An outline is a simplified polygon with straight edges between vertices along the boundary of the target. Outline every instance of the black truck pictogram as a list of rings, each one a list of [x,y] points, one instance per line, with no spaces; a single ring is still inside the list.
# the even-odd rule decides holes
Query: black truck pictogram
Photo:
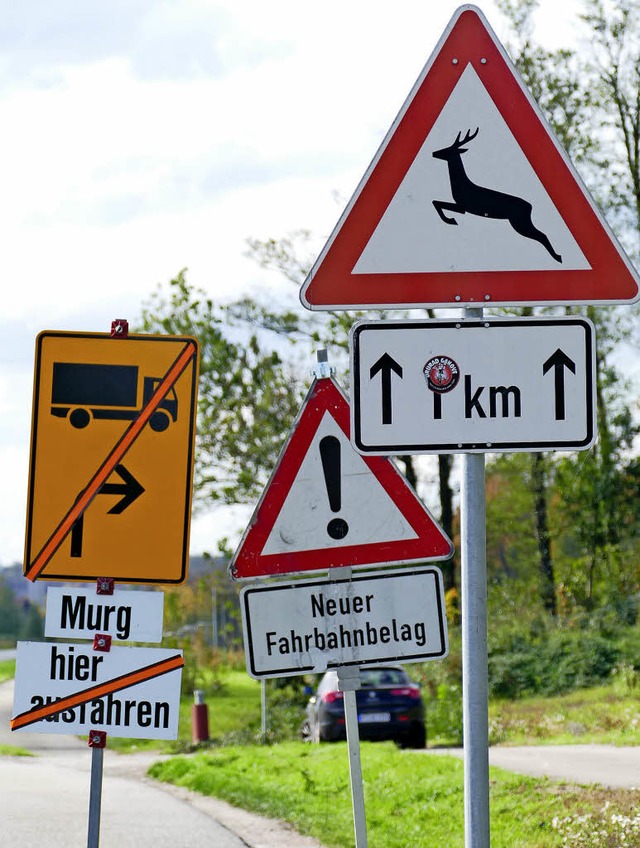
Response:
[[[51,399],[51,414],[58,417],[68,418],[72,426],[79,429],[86,428],[92,419],[115,420],[134,420],[151,397],[161,381],[161,377],[144,376],[140,382],[138,366],[132,365],[54,362]],[[178,413],[178,400],[175,390],[172,386],[149,420],[150,427],[157,432],[165,431],[172,421],[176,422]]]

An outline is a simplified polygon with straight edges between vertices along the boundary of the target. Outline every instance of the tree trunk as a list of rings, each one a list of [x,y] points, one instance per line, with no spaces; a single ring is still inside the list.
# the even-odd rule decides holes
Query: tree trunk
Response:
[[[450,476],[453,460],[452,454],[438,454],[439,480],[439,495],[441,508],[440,523],[446,534],[453,540],[453,492],[450,482]],[[442,562],[445,592],[456,587],[456,554],[448,561],[443,563]]]
[[[451,455],[441,454],[438,458],[439,480],[439,496],[441,509],[440,520],[440,525],[449,538],[453,540],[453,492],[449,480],[453,458]],[[404,465],[406,479],[417,492],[418,480],[413,456],[409,455],[398,456],[398,460]],[[453,558],[441,564],[443,575],[445,592],[456,587],[455,564],[455,554]]]
[[[410,455],[398,456],[399,461],[404,465],[404,474],[408,482],[417,493],[417,484],[418,480],[413,460],[413,456]]]
[[[551,553],[547,511],[545,459],[543,453],[532,453],[532,479],[536,528],[539,555],[540,595],[545,609],[553,616],[557,616],[557,605],[555,579]]]

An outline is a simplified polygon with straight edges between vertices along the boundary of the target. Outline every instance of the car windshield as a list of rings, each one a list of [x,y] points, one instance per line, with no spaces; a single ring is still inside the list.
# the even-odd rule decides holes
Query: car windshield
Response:
[[[406,673],[402,669],[386,668],[363,668],[361,671],[361,684],[363,687],[374,688],[389,686],[405,686],[409,683],[409,679]]]

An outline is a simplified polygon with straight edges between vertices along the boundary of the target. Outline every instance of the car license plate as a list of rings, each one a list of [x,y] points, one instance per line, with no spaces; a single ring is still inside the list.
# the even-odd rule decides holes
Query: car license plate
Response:
[[[390,722],[390,713],[386,712],[374,712],[368,713],[360,714],[358,718],[360,723],[369,723]]]

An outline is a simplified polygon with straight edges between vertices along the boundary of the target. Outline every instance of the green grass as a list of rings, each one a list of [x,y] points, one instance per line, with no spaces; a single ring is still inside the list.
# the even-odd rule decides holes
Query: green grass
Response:
[[[15,660],[4,660],[0,662],[0,683],[4,682],[11,679],[15,676]],[[0,756],[33,756],[31,752],[24,748],[17,746],[0,744]]]
[[[253,741],[260,728],[261,716],[261,704],[260,683],[249,677],[244,671],[225,669],[215,681],[205,681],[206,702],[208,707],[209,735],[212,744],[226,744],[230,742]],[[160,752],[173,753],[186,750],[192,743],[192,707],[194,702],[193,694],[181,697],[178,737],[178,741],[147,740],[110,737],[108,747],[122,753],[146,750],[156,750]]]
[[[514,701],[491,702],[489,712],[490,716],[489,731],[491,744],[525,745],[540,744],[603,743],[618,745],[640,745],[640,701],[637,688],[626,690],[615,683],[608,686],[581,690],[561,696],[530,698]]]
[[[11,679],[15,677],[15,660],[2,660],[0,663],[0,683],[4,682]]]
[[[211,747],[188,758],[177,756],[152,768],[152,776],[222,798],[238,806],[288,822],[299,832],[315,836],[331,848],[351,848],[354,844],[346,744],[312,746],[292,741],[274,746],[247,744],[257,740],[260,723],[260,684],[241,671],[225,669],[202,682],[208,706]],[[518,776],[496,769],[491,769],[492,848],[619,848],[621,844],[640,845],[640,818],[633,818],[639,802],[637,791],[570,786]],[[399,750],[391,744],[361,744],[370,848],[419,848],[443,845],[454,848],[463,847],[463,765],[458,758]],[[619,744],[640,744],[640,703],[636,688],[617,683],[552,698],[532,698],[490,704],[490,730],[493,744],[530,744],[592,741]],[[193,696],[182,698],[178,742],[110,738],[109,748],[121,751],[151,750],[173,753],[191,749],[191,713]],[[0,662],[0,680],[13,676],[14,662]],[[6,746],[0,754],[29,754],[24,750]],[[624,843],[616,828],[626,828],[627,839]]]
[[[10,745],[0,744],[0,756],[24,756],[29,757],[34,756],[32,752],[24,748]]]
[[[189,757],[179,757],[154,765],[150,771],[152,777],[227,800],[231,803],[269,817],[285,820],[299,832],[316,837],[331,848],[352,848],[354,840],[346,743],[316,746],[299,743],[286,743],[275,746],[227,747]],[[430,848],[435,845],[460,848],[464,845],[463,822],[463,762],[457,758],[400,750],[390,743],[362,743],[361,748],[369,848]],[[600,818],[603,805],[609,801],[608,815],[615,812],[630,818],[637,804],[637,793],[630,790],[610,790],[560,785],[491,768],[491,812],[492,848],[561,848],[564,839],[552,821],[572,817],[572,827],[579,816],[590,814]]]
[[[529,698],[512,701],[492,701],[489,706],[489,731],[491,745],[564,744],[587,742],[621,745],[640,745],[640,700],[637,689],[613,683],[607,686],[581,690],[561,696]],[[250,743],[256,740],[260,727],[260,684],[241,670],[225,670],[216,684],[206,687],[211,745],[223,745],[237,743]],[[152,740],[110,739],[109,746],[120,751],[156,750],[168,753],[184,752],[191,746],[193,697],[189,695],[181,699],[178,742]],[[428,728],[430,748],[455,744],[454,736],[436,735]],[[295,718],[290,732],[295,735],[297,724]],[[268,718],[272,696],[268,695]],[[302,709],[298,718],[302,721]]]

